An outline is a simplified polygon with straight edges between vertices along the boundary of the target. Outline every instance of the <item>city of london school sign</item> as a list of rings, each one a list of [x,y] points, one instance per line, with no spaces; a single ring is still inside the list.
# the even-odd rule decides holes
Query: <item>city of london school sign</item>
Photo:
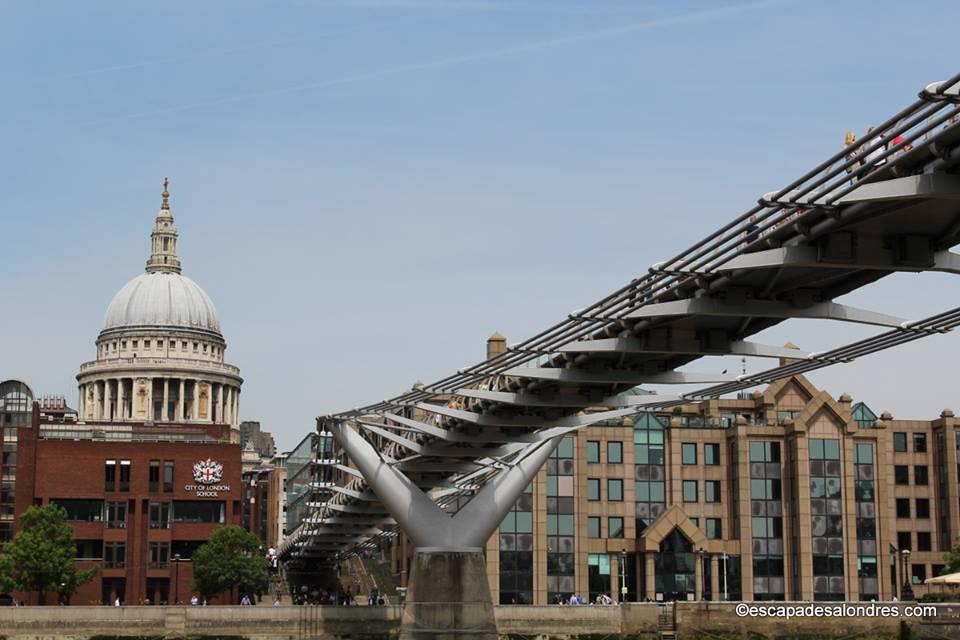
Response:
[[[219,492],[226,492],[230,491],[230,486],[219,484],[222,478],[223,472],[223,465],[209,458],[198,462],[193,467],[193,475],[194,479],[197,484],[189,484],[184,487],[185,491],[196,493],[196,497],[210,497],[214,498],[219,496]]]

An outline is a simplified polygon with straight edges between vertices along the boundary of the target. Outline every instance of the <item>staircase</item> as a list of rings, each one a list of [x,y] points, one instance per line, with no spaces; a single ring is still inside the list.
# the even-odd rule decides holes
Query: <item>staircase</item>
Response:
[[[383,562],[372,558],[362,559],[362,564],[365,570],[366,574],[370,576],[372,583],[377,585],[381,594],[385,601],[385,604],[394,604],[398,603],[396,588],[398,586],[394,577],[390,570],[390,566],[388,562]]]
[[[671,604],[661,605],[658,617],[658,636],[660,640],[675,640],[676,634],[676,624],[674,612],[674,606]]]

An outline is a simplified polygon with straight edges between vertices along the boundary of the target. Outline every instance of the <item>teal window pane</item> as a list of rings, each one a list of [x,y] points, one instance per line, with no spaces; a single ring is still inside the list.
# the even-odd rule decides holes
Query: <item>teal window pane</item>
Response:
[[[665,482],[650,482],[650,500],[656,502],[665,502]]]
[[[571,515],[558,515],[558,531],[560,536],[573,536],[575,528],[574,515],[570,514]]]
[[[753,538],[764,538],[768,537],[767,523],[767,519],[763,517],[752,517],[752,534]]]
[[[619,479],[608,479],[607,484],[608,500],[613,501],[623,501],[623,481]]]
[[[697,481],[693,480],[683,480],[683,501],[692,503],[698,501],[698,490]]]
[[[551,515],[547,514],[547,535],[558,535],[558,515]]]
[[[516,533],[532,533],[532,512],[516,512]]]
[[[574,441],[572,436],[568,436],[563,438],[557,448],[557,457],[562,458],[573,458],[573,453]]]
[[[649,432],[640,430],[636,430],[634,433],[634,440],[635,444],[647,444],[649,441]]]
[[[762,462],[766,461],[764,442],[750,442],[750,462]]]
[[[635,481],[635,501],[642,502],[650,501],[650,483],[645,481]]]
[[[624,519],[621,517],[608,517],[608,538],[624,538]]]
[[[502,522],[499,530],[503,533],[516,533],[516,514],[512,512],[507,514],[507,515]]]
[[[635,449],[635,460],[636,464],[649,464],[649,449],[647,445],[638,445]]]
[[[602,575],[610,575],[610,559],[608,555],[599,555],[599,573]]]
[[[664,451],[662,445],[651,445],[649,449],[648,462],[650,464],[655,464],[660,465],[664,463]]]
[[[751,500],[763,500],[768,498],[766,490],[767,485],[765,481],[761,479],[753,479],[751,482]]]
[[[556,497],[558,494],[558,476],[547,475],[547,497]]]
[[[600,463],[600,443],[597,441],[587,441],[587,450],[586,454],[588,463]]]
[[[600,479],[588,478],[587,481],[587,495],[588,501],[600,501]]]
[[[600,554],[588,554],[588,566],[599,566],[600,562]]]
[[[861,464],[873,464],[873,445],[870,443],[858,443],[856,446],[856,463]]]
[[[682,443],[682,463],[685,465],[697,465],[697,445],[694,443]]]
[[[622,442],[616,441],[607,442],[607,462],[610,464],[619,464],[623,462],[623,447]]]
[[[814,459],[819,460],[824,458],[824,439],[810,439],[810,448],[809,455],[810,459]]]
[[[649,434],[649,440],[650,444],[658,444],[662,445],[664,442],[664,435],[662,431],[651,431]]]
[[[601,537],[601,521],[600,517],[588,517],[588,530],[587,532],[588,538],[596,539]]]
[[[838,439],[829,439],[824,441],[824,458],[830,460],[840,460],[840,447]]]

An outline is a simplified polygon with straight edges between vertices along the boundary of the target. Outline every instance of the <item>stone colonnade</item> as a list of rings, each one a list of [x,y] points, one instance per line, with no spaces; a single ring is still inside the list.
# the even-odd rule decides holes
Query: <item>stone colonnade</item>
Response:
[[[125,377],[109,377],[80,383],[80,417],[85,420],[107,421],[204,422],[235,425],[239,424],[239,385],[193,377],[159,376],[129,376]]]

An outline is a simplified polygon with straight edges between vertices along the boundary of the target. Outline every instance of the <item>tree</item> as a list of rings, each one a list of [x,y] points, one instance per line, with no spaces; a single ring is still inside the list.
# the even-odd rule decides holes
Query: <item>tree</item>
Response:
[[[41,507],[31,506],[20,517],[20,529],[11,542],[4,545],[4,552],[0,557],[0,587],[4,590],[35,591],[39,593],[40,604],[45,604],[45,594],[49,591],[56,592],[62,601],[68,601],[80,586],[93,579],[97,572],[96,568],[80,570],[75,565],[76,548],[72,529],[67,523],[67,512],[60,505],[51,504]]]
[[[940,575],[944,575],[952,573],[960,572],[960,539],[954,546],[944,557],[945,563],[946,563]]]
[[[207,599],[237,586],[241,592],[251,594],[263,594],[268,588],[268,563],[261,551],[261,544],[259,538],[236,525],[225,525],[217,528],[205,544],[201,545],[193,555],[192,560],[194,579],[194,589]]]

